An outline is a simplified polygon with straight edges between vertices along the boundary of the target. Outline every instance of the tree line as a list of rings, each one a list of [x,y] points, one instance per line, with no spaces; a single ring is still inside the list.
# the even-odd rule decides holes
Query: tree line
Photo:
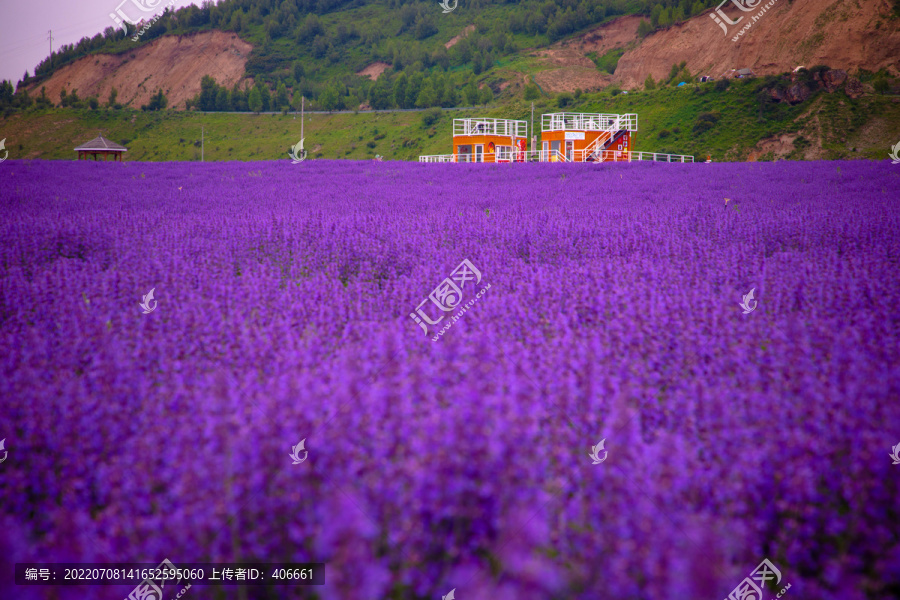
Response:
[[[199,6],[192,5],[174,10],[167,7],[160,18],[135,43],[130,40],[137,30],[132,24],[125,24],[127,31],[111,26],[92,37],[85,37],[75,44],[63,45],[38,64],[33,77],[26,71],[22,84],[45,77],[57,69],[82,57],[96,52],[121,53],[167,33],[180,34],[208,29],[236,32],[255,46],[246,67],[250,77],[265,77],[273,87],[290,74],[294,60],[319,63],[321,75],[326,78],[327,66],[354,72],[377,60],[389,61],[396,72],[419,61],[426,67],[468,65],[476,75],[487,70],[500,59],[524,47],[552,42],[594,24],[625,14],[641,14],[648,18],[641,30],[642,35],[688,18],[713,5],[711,0],[537,0],[470,0],[467,9],[476,26],[476,40],[467,44],[460,42],[448,51],[443,46],[444,39],[437,39],[441,16],[434,2],[411,0],[226,0],[217,4],[209,0],[203,0]],[[335,12],[363,7],[379,7],[364,21]]]
[[[248,82],[241,86],[236,84],[231,88],[219,84],[209,75],[203,77],[199,94],[186,102],[186,108],[204,111],[227,111],[256,112],[300,110],[302,99],[306,98],[306,106],[312,109],[329,110],[354,110],[367,103],[372,109],[450,107],[486,104],[495,98],[493,90],[487,85],[479,87],[473,74],[459,73],[455,74],[415,72],[409,75],[402,71],[398,73],[388,69],[373,82],[358,78],[352,82],[334,81],[324,85],[310,86],[305,79],[291,91],[282,80],[273,91],[264,82],[258,81],[251,87]]]

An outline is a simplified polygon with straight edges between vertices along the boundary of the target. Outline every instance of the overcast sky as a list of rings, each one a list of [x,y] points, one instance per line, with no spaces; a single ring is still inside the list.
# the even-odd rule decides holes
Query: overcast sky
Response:
[[[38,63],[50,54],[49,30],[53,31],[53,49],[58,49],[60,45],[77,43],[83,36],[92,37],[109,26],[116,26],[109,14],[114,12],[123,0],[0,0],[0,79],[12,81],[14,86],[22,77],[27,69],[32,76]],[[179,8],[193,3],[199,5],[201,1],[175,0],[174,7]],[[168,5],[168,0],[164,0],[159,6]]]

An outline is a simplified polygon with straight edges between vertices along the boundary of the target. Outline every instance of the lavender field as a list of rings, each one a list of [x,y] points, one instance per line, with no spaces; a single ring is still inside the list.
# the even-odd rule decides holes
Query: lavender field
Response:
[[[750,164],[440,165],[338,161],[192,164],[9,162],[0,165],[0,428],[8,458],[0,464],[0,599],[122,600],[130,587],[14,586],[15,562],[326,562],[325,586],[239,587],[195,584],[183,599],[438,600],[453,590],[457,600],[723,600],[766,558],[781,572],[762,595],[731,595],[739,600],[794,600],[895,599],[900,593],[900,469],[889,456],[900,440],[900,168],[885,161]],[[480,277],[461,281],[462,302],[450,313],[426,300],[466,259]],[[753,288],[752,312],[740,305]],[[436,324],[416,319],[419,306]],[[438,294],[449,307],[459,298]]]

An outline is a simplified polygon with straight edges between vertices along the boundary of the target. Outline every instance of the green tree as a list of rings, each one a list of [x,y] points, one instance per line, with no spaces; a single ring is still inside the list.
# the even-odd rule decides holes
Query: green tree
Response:
[[[473,74],[477,75],[481,74],[483,70],[483,57],[481,53],[476,53],[473,58],[472,62],[473,66]]]
[[[258,86],[254,86],[250,91],[248,101],[250,110],[253,112],[258,113],[262,110],[262,99],[260,91]]]
[[[424,83],[424,75],[420,71],[412,75],[409,79],[406,91],[406,107],[410,108],[415,107],[415,105]]]
[[[656,89],[657,85],[652,76],[652,74],[648,74],[647,78],[645,79],[644,86],[646,90],[651,90]]]
[[[40,95],[35,101],[37,108],[50,108],[52,105],[52,103],[46,95],[46,90],[44,86],[42,86]]]
[[[276,109],[283,110],[289,108],[290,102],[288,95],[286,86],[282,80],[277,87],[276,95],[275,100]]]
[[[332,85],[328,85],[318,97],[318,103],[322,109],[329,111],[335,110],[337,108],[338,100],[338,95],[335,89]]]
[[[292,99],[291,103],[291,107],[294,111],[298,111],[301,109],[302,101],[302,95],[299,90],[294,90]]]
[[[220,111],[227,111],[231,108],[228,96],[228,90],[224,87],[220,87],[216,96],[215,106],[215,110]]]
[[[381,76],[369,90],[368,100],[373,109],[380,110],[389,108],[392,104],[392,91],[389,83],[386,77]]]
[[[152,96],[149,103],[141,107],[142,110],[147,111],[151,111],[162,110],[166,108],[168,101],[162,90],[158,89],[157,93]]]
[[[535,100],[540,97],[540,93],[538,87],[533,83],[528,83],[524,89],[524,100]]]
[[[258,83],[257,85],[259,89],[262,103],[262,110],[267,111],[271,110],[272,102],[271,94],[268,86],[264,83]]]
[[[465,87],[463,91],[464,99],[466,106],[474,106],[478,104],[480,99],[480,94],[474,80],[468,83]]]
[[[429,79],[423,86],[418,96],[416,103],[416,107],[421,108],[426,108],[438,105],[438,98],[431,81]]]
[[[250,110],[248,102],[248,92],[245,87],[243,90],[239,88],[238,83],[235,83],[230,94],[230,103],[232,107],[232,110],[239,111],[248,111]]]
[[[459,93],[455,84],[448,80],[445,85],[441,98],[441,106],[446,107],[453,107],[459,105]]]
[[[216,99],[218,92],[218,86],[215,80],[210,75],[204,75],[201,80],[201,88],[198,106],[199,110],[204,111],[212,111],[216,110]]]
[[[110,92],[107,105],[110,108],[116,108],[117,93],[118,95],[117,89],[113,87]]]
[[[430,108],[422,113],[422,122],[425,127],[430,127],[438,121],[442,115],[442,111],[438,108]]]
[[[398,107],[405,108],[407,107],[406,98],[406,90],[408,82],[408,78],[404,72],[401,72],[395,79],[392,92],[394,102]]]
[[[416,22],[414,32],[416,39],[421,40],[435,34],[438,30],[432,19],[429,17],[424,17],[420,16]]]
[[[667,6],[661,12],[658,19],[658,23],[660,27],[665,27],[669,26],[672,22],[671,12]]]
[[[14,97],[15,91],[11,81],[7,80],[3,80],[0,84],[0,106],[11,106]]]
[[[482,104],[487,104],[494,100],[494,95],[492,89],[488,85],[484,85],[484,86],[480,91],[480,100]]]

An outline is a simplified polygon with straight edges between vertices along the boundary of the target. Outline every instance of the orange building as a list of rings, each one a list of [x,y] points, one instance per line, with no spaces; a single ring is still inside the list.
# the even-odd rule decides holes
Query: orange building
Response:
[[[527,121],[503,119],[468,118],[453,120],[453,162],[523,162],[527,141]]]
[[[563,113],[542,114],[542,151],[551,161],[586,162],[629,161],[633,148],[633,132],[637,131],[637,114]]]
[[[541,150],[528,151],[526,146],[528,129],[527,122],[503,119],[453,119],[453,154],[419,156],[419,162],[574,162],[588,163],[646,161],[669,162],[692,162],[694,156],[634,151],[634,134],[638,127],[638,114],[551,113],[542,115]]]

